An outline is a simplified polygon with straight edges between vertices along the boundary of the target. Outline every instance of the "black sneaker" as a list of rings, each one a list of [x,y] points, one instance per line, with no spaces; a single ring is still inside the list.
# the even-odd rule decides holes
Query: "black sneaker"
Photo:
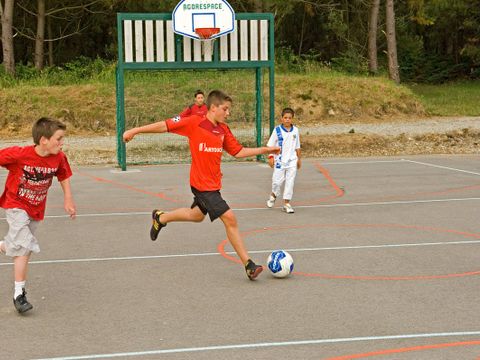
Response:
[[[34,307],[27,301],[25,289],[23,289],[23,291],[21,295],[17,296],[17,298],[13,300],[15,308],[19,313],[23,313],[32,309]]]
[[[259,274],[263,271],[263,267],[260,265],[256,265],[250,258],[247,262],[247,263],[245,266],[246,273],[248,278],[253,281],[254,280],[257,278]]]
[[[160,215],[164,213],[165,212],[155,209],[152,213],[152,226],[150,232],[150,236],[152,241],[156,240],[161,229],[162,228],[166,226],[166,224],[162,224],[159,219]]]

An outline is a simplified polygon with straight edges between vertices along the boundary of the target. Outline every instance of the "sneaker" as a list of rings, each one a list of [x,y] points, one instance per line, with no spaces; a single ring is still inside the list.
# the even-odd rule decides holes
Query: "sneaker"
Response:
[[[34,307],[27,301],[25,289],[23,289],[22,294],[18,296],[17,297],[17,298],[13,300],[15,308],[19,313],[23,313],[32,309]]]
[[[275,196],[271,195],[270,195],[269,199],[267,201],[267,206],[268,208],[272,208],[274,205],[276,198]]]
[[[248,278],[253,281],[254,280],[257,278],[259,274],[263,271],[263,267],[260,265],[256,265],[250,258],[247,262],[247,263],[245,266],[246,273]]]
[[[159,219],[161,214],[165,213],[164,212],[156,209],[152,211],[152,226],[150,232],[150,237],[152,241],[156,240],[161,229],[162,228],[166,226],[166,224],[162,224]]]
[[[293,213],[295,212],[292,206],[288,203],[283,206],[283,211],[285,211],[287,213]]]

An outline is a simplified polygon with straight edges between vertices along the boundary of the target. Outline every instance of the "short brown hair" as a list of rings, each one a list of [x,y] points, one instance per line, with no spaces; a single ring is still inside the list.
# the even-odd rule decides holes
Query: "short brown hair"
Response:
[[[51,138],[57,130],[66,130],[66,125],[59,120],[54,119],[45,117],[42,117],[35,122],[32,128],[32,135],[34,144],[39,145],[41,137],[45,137],[47,139]]]
[[[282,116],[282,118],[285,114],[290,113],[292,116],[293,118],[295,114],[294,115],[294,110],[292,108],[288,107],[287,107],[283,109],[281,114]]]
[[[219,90],[214,90],[209,93],[209,94],[206,101],[207,108],[210,109],[211,105],[215,105],[218,106],[222,104],[227,101],[231,103],[232,102],[232,98],[230,96],[223,92]]]

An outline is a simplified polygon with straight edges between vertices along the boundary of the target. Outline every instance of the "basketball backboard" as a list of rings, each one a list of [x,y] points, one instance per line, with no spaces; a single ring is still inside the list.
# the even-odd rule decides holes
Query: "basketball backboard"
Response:
[[[226,0],[181,0],[176,6],[172,13],[173,31],[178,34],[195,39],[202,39],[200,35],[194,30],[200,28],[205,28],[218,29],[218,31],[209,38],[212,39],[225,35],[235,30],[235,13],[233,9]]]

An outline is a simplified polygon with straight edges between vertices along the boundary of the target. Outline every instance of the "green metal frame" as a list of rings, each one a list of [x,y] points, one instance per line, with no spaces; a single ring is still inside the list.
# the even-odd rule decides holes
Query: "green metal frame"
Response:
[[[183,36],[175,34],[175,44],[176,62],[154,62],[128,63],[124,62],[123,25],[123,20],[161,20],[166,21],[172,19],[172,13],[117,13],[118,56],[118,62],[116,70],[116,106],[117,136],[117,157],[118,163],[122,170],[126,170],[126,147],[122,137],[125,127],[125,107],[124,84],[124,70],[174,70],[197,69],[255,69],[256,83],[256,114],[257,146],[262,146],[262,128],[261,124],[263,104],[263,92],[262,69],[268,68],[269,72],[269,122],[270,132],[273,131],[275,111],[274,106],[274,15],[270,13],[235,13],[236,20],[269,20],[269,34],[268,61],[219,61],[219,44],[215,40],[213,50],[213,61],[205,62],[181,62],[183,49]]]

